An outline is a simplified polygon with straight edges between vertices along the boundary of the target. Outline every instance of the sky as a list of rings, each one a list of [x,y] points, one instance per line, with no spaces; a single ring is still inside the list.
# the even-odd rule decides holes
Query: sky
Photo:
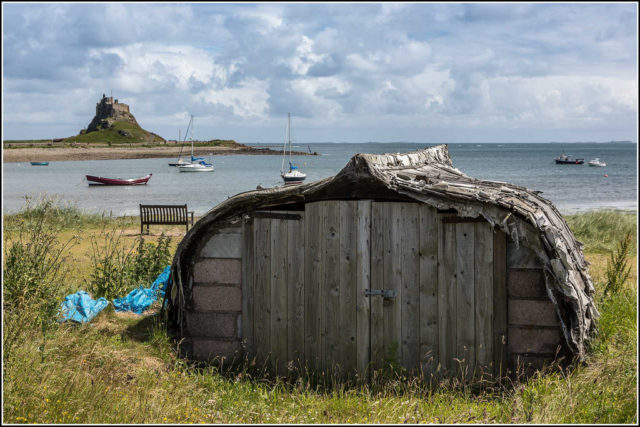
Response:
[[[231,139],[245,143],[283,143],[286,133],[287,113],[291,113],[291,131],[294,142],[407,142],[430,143],[475,142],[563,142],[627,140],[638,142],[638,6],[635,2],[605,3],[115,3],[2,3],[2,139],[60,138],[75,135],[88,126],[95,113],[95,106],[104,93],[126,103],[142,128],[175,140],[194,115],[194,139]]]

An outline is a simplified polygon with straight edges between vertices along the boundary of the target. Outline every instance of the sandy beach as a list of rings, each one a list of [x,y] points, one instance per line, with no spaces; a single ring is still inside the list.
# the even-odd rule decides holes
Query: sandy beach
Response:
[[[3,162],[56,161],[132,159],[147,158],[177,158],[180,154],[180,147],[155,147],[151,148],[139,147],[93,147],[77,146],[79,147],[29,148],[2,148]],[[199,156],[241,154],[258,155],[281,155],[282,151],[278,150],[255,148],[241,146],[239,147],[203,147],[194,149],[194,154]],[[190,150],[184,149],[182,153],[185,158],[189,156]],[[309,155],[303,152],[298,154]]]

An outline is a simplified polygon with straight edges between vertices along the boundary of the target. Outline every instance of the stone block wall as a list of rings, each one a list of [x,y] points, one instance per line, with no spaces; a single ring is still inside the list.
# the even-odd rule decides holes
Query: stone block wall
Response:
[[[559,347],[564,344],[561,328],[554,306],[547,294],[542,266],[532,251],[521,246],[517,248],[510,241],[507,246],[507,286],[508,350],[511,369],[529,372],[533,369],[539,369],[553,361]]]
[[[218,231],[208,239],[201,248],[194,264],[192,296],[186,318],[186,339],[191,357],[198,360],[211,360],[217,358],[233,359],[239,356],[241,350],[242,292],[241,227],[230,227]]]

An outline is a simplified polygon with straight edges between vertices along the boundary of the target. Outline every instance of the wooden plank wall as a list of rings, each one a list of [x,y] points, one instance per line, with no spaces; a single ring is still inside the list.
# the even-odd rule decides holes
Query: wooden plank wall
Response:
[[[442,222],[449,214],[439,214],[435,208],[422,204],[410,203],[338,200],[307,203],[300,220],[258,217],[244,227],[243,244],[243,274],[251,275],[252,280],[243,281],[243,337],[249,355],[270,356],[270,366],[285,375],[289,360],[298,366],[342,375],[357,372],[365,376],[370,365],[376,369],[396,363],[415,373],[421,372],[429,376],[464,372],[469,378],[481,370],[491,372],[507,360],[506,247],[505,234],[493,231],[487,222]],[[364,295],[366,290],[394,290],[396,298]]]

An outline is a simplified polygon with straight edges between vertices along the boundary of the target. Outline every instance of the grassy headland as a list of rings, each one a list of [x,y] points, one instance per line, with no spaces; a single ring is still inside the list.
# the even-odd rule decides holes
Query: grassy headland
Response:
[[[82,289],[95,293],[97,277],[126,277],[126,268],[105,269],[105,264],[130,254],[123,265],[150,267],[149,260],[139,254],[139,223],[136,217],[116,218],[87,214],[69,206],[58,207],[44,201],[18,214],[4,216],[4,279],[9,258],[13,269],[25,269],[24,276],[12,272],[12,281],[20,280],[35,293],[14,294],[3,281],[4,350],[3,354],[4,422],[14,423],[435,423],[637,423],[637,264],[636,215],[612,212],[572,215],[566,218],[578,238],[583,241],[597,291],[596,303],[601,315],[598,334],[585,363],[563,371],[550,373],[500,387],[480,389],[464,384],[444,383],[430,388],[414,379],[388,377],[369,385],[334,384],[327,388],[302,378],[293,383],[270,377],[255,367],[231,370],[218,366],[195,367],[176,357],[176,343],[168,337],[157,314],[158,304],[142,316],[119,314],[108,308],[87,325],[56,324],[43,317],[67,294]],[[632,233],[631,274],[621,290],[604,296],[608,255],[628,231]],[[152,227],[152,236],[144,236],[147,253],[160,253],[162,234],[174,236],[167,248],[171,256],[184,230],[180,227]],[[45,256],[34,247],[15,245],[40,240],[49,250]],[[39,265],[60,265],[63,258],[65,270],[39,270]],[[16,306],[20,307],[19,317],[14,316]],[[55,300],[53,307],[44,298]]]

